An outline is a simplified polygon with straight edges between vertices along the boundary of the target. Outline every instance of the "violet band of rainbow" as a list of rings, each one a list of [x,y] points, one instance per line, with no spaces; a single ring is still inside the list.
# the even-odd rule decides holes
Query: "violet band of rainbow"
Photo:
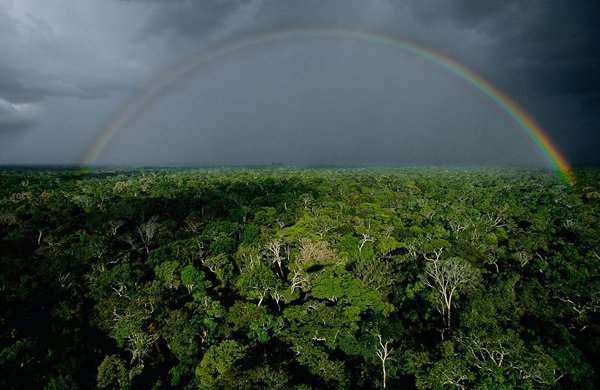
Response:
[[[148,84],[106,123],[96,140],[86,152],[82,160],[83,168],[94,164],[114,137],[146,107],[158,99],[179,79],[193,74],[209,63],[244,49],[294,38],[343,38],[383,45],[392,46],[413,54],[439,66],[467,83],[496,104],[525,133],[536,148],[565,185],[570,186],[574,185],[574,178],[569,163],[541,128],[525,110],[489,82],[471,70],[454,60],[421,46],[403,39],[376,33],[346,29],[331,29],[314,28],[310,29],[288,29],[259,33],[217,46],[207,51],[203,50],[168,68]]]

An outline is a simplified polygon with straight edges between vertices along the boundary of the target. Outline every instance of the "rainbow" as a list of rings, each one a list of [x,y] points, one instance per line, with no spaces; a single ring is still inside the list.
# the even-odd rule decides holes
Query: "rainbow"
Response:
[[[87,151],[81,164],[85,167],[93,165],[116,134],[141,113],[143,109],[163,95],[177,80],[195,73],[207,64],[243,49],[289,39],[306,37],[315,38],[337,38],[350,39],[395,47],[422,58],[437,65],[458,77],[490,99],[524,131],[545,159],[555,171],[565,185],[570,186],[575,182],[570,165],[537,123],[520,107],[503,93],[483,78],[454,60],[406,40],[380,34],[355,30],[335,29],[289,29],[260,33],[218,46],[207,51],[201,51],[168,68],[146,86],[106,123],[93,145]]]

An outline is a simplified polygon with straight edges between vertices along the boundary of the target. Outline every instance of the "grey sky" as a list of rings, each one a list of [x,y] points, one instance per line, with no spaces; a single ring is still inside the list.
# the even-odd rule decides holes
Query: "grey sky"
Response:
[[[48,0],[2,0],[0,7],[0,164],[37,163],[78,163],[106,123],[142,88],[167,68],[188,56],[253,33],[288,28],[344,28],[359,29],[404,38],[459,61],[493,83],[524,108],[540,123],[548,135],[572,163],[599,163],[600,135],[600,32],[597,24],[600,8],[595,1],[452,1],[334,0],[330,1],[254,0]],[[106,149],[97,162],[146,164],[267,163],[274,161],[296,164],[328,163],[347,164],[395,163],[544,165],[529,141],[489,100],[446,71],[395,48],[342,39],[301,37],[236,52],[209,64],[165,94],[125,127]]]

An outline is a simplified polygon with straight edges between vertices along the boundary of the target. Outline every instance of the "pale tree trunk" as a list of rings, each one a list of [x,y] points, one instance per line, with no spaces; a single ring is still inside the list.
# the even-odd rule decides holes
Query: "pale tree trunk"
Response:
[[[390,356],[394,348],[388,348],[388,344],[392,341],[387,339],[384,344],[381,334],[377,334],[379,345],[377,348],[376,353],[378,357],[381,361],[382,367],[382,375],[383,389],[387,388],[386,387],[387,374],[386,371],[386,361],[391,359]]]

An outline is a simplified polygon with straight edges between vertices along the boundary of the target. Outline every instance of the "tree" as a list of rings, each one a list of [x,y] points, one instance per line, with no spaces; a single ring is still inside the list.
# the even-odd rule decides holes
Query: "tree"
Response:
[[[256,266],[243,270],[236,284],[241,294],[249,299],[259,299],[257,306],[261,306],[265,298],[269,296],[269,292],[275,289],[280,283],[279,281],[271,269],[263,264],[258,264]]]
[[[201,389],[213,389],[218,388],[220,383],[223,381],[223,377],[227,375],[234,366],[245,354],[246,347],[239,343],[233,340],[224,340],[221,344],[211,347],[205,354],[200,364],[196,370],[196,375]]]
[[[386,361],[392,359],[390,356],[393,351],[393,348],[388,348],[388,344],[392,341],[391,339],[385,340],[384,344],[381,334],[377,334],[378,342],[379,345],[376,348],[376,356],[380,359],[382,367],[382,380],[383,384],[382,386],[385,390],[386,386]]]
[[[180,267],[179,261],[165,261],[155,268],[156,279],[160,281],[167,289],[177,289],[180,284],[179,273],[177,272]]]
[[[149,254],[149,246],[152,241],[158,232],[159,232],[160,226],[156,221],[158,218],[158,216],[154,216],[147,221],[148,222],[143,223],[137,227],[137,231],[144,245],[147,254]]]
[[[441,259],[443,248],[440,248],[434,251],[433,256],[424,255],[427,262],[425,268],[425,272],[423,279],[425,285],[438,292],[439,296],[439,310],[441,314],[446,328],[449,329],[451,325],[451,312],[455,295],[458,290],[470,288],[478,279],[478,273],[476,269],[464,260],[458,257],[454,257],[447,259]]]
[[[284,256],[281,250],[284,243],[279,239],[276,238],[268,242],[266,247],[268,251],[272,254],[273,259],[273,263],[277,264],[278,268],[277,272],[282,279],[284,275],[283,272],[282,263]]]
[[[125,367],[118,355],[108,355],[104,359],[98,367],[97,380],[98,388],[105,389],[128,389],[130,385],[129,376]]]
[[[366,258],[368,259],[361,259],[357,262],[354,273],[358,275],[366,287],[372,289],[382,292],[382,294],[386,294],[388,289],[395,281],[393,268],[390,263],[385,259],[380,258],[376,259]]]
[[[208,268],[211,272],[215,274],[217,278],[221,283],[222,286],[228,285],[227,284],[232,275],[233,270],[233,266],[229,260],[226,254],[221,253],[217,255],[204,258],[201,260],[203,265]]]
[[[190,264],[185,267],[181,270],[181,281],[187,290],[191,295],[194,290],[198,290],[203,291],[205,286],[203,285],[206,283],[204,279],[205,278],[205,274],[197,269],[197,268]]]

